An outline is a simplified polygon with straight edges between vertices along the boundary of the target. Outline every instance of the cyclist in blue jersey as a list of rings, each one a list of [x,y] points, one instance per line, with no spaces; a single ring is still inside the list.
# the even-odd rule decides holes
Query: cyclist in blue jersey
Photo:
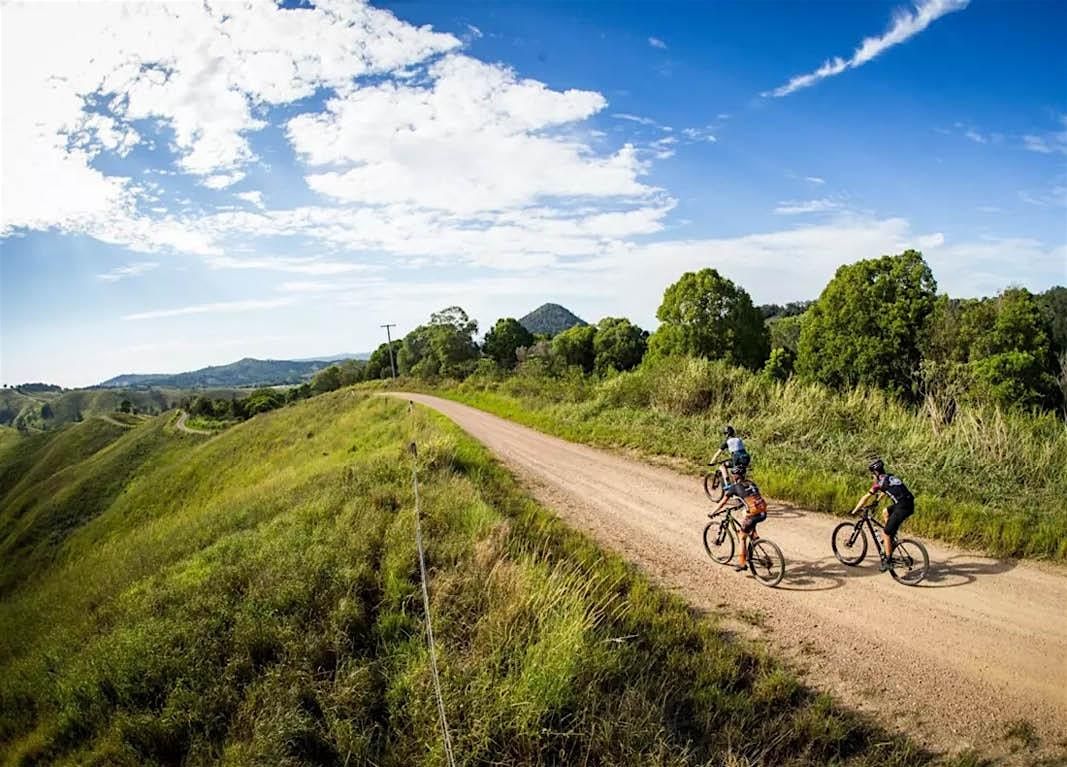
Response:
[[[727,451],[731,456],[727,466],[731,471],[738,469],[746,470],[751,462],[751,458],[742,439],[738,437],[733,425],[726,425],[722,431],[725,439],[711,460],[713,464],[722,452]]]

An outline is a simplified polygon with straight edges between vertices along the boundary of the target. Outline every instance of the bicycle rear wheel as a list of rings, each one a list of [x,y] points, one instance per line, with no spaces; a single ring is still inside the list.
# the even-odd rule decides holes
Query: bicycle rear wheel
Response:
[[[867,537],[863,528],[859,523],[844,522],[836,526],[832,534],[832,547],[835,557],[845,565],[854,566],[862,562],[866,555],[868,547]]]
[[[721,564],[726,564],[732,559],[735,549],[734,534],[725,518],[714,518],[706,524],[703,533],[704,547],[709,556],[715,561]]]
[[[717,470],[705,474],[703,481],[704,490],[707,496],[712,502],[717,503],[722,500],[724,493],[724,487],[721,474]]]
[[[923,544],[913,539],[901,539],[895,544],[890,562],[890,572],[893,578],[904,585],[914,586],[920,583],[927,575],[929,568],[929,561],[928,554]]]
[[[766,539],[760,538],[752,544],[749,553],[749,569],[753,576],[763,585],[770,587],[776,586],[784,577],[785,567],[784,558],[781,551],[777,545]]]

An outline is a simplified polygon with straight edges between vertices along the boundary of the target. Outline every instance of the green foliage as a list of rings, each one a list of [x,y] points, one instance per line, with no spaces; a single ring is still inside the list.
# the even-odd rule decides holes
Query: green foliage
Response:
[[[656,356],[691,356],[712,359],[724,359],[751,369],[761,368],[770,352],[769,335],[760,311],[754,307],[748,293],[713,269],[706,268],[697,272],[688,272],[667,288],[657,314],[661,324],[649,341],[649,350]]]
[[[392,363],[390,359],[390,343],[381,343],[370,356],[367,362],[365,372],[365,380],[384,379],[391,378],[396,359],[402,347],[402,340],[398,339],[392,342]]]
[[[795,360],[793,352],[788,349],[778,347],[774,347],[762,371],[764,376],[769,379],[775,381],[784,381],[788,379],[793,371]]]
[[[560,360],[565,367],[577,367],[586,373],[593,372],[596,361],[596,354],[594,342],[597,331],[596,326],[584,325],[577,325],[558,334],[551,341],[551,353]]]
[[[119,406],[119,411],[125,413],[131,413],[133,409],[133,403],[128,399],[123,399]]]
[[[483,347],[484,353],[495,361],[501,368],[510,369],[514,368],[518,361],[516,353],[518,349],[531,346],[534,342],[534,335],[514,318],[501,318],[485,336]]]
[[[67,499],[72,525],[64,542],[0,607],[0,760],[14,764],[320,764],[437,765],[442,756],[419,598],[408,440],[416,430],[423,516],[443,697],[457,750],[467,764],[706,765],[737,758],[793,765],[922,765],[930,760],[910,744],[808,690],[775,660],[700,617],[614,556],[601,551],[529,500],[485,450],[442,419],[420,412],[412,423],[403,404],[342,391],[298,403],[204,442],[145,426],[122,434],[103,455],[151,435],[152,445],[133,476],[92,456],[62,468],[76,483],[120,487],[91,518],[80,518],[76,499]],[[0,558],[0,575],[16,564]]]
[[[1061,500],[1067,496],[1067,428],[1057,415],[1005,411],[988,405],[961,403],[948,421],[924,410],[918,411],[875,389],[855,389],[841,394],[794,377],[782,384],[725,363],[689,358],[651,359],[635,370],[603,380],[562,381],[526,373],[497,383],[472,379],[444,394],[567,439],[607,447],[635,448],[649,455],[682,458],[697,474],[720,441],[718,429],[723,422],[745,423],[747,443],[756,456],[757,483],[770,495],[820,511],[842,513],[850,509],[864,489],[866,454],[877,451],[918,493],[917,513],[907,523],[914,532],[984,549],[991,554],[1067,559],[1067,512]]]
[[[770,334],[771,347],[784,349],[795,355],[798,349],[802,323],[804,315],[791,315],[769,318],[766,323]]]
[[[335,365],[331,365],[315,374],[311,383],[311,389],[314,394],[321,394],[333,391],[341,387],[341,371],[339,367]]]
[[[1056,286],[1039,295],[1037,298],[1048,320],[1053,348],[1057,354],[1067,353],[1067,287]]]
[[[477,322],[470,319],[460,307],[453,306],[431,315],[430,322],[413,330],[404,338],[397,359],[398,371],[402,374],[426,379],[441,378],[463,378],[474,370],[478,356],[478,349],[473,338],[477,330]]]
[[[248,418],[260,413],[267,412],[282,407],[285,403],[285,396],[283,392],[273,388],[265,387],[254,390],[244,401],[244,409]]]
[[[647,349],[648,341],[648,332],[635,325],[625,318],[606,317],[598,323],[593,341],[595,371],[602,374],[612,371],[626,371],[632,369],[641,363]]]
[[[840,389],[858,386],[875,386],[897,394],[911,394],[920,365],[920,349],[925,337],[927,319],[934,307],[936,284],[932,274],[919,251],[909,250],[899,255],[861,261],[840,267],[815,304],[806,312],[801,331],[796,364],[798,375]]]

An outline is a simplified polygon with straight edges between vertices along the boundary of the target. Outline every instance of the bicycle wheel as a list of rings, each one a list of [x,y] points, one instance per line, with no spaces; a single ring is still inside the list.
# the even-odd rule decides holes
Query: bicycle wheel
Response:
[[[721,564],[726,564],[732,559],[735,549],[734,535],[727,522],[724,518],[716,518],[708,522],[703,531],[703,537],[704,547],[709,556],[715,561]]]
[[[858,565],[865,558],[868,547],[868,543],[864,528],[858,523],[844,522],[836,526],[832,534],[832,547],[834,555],[841,563],[851,566]]]
[[[890,563],[890,573],[894,579],[905,585],[914,586],[921,582],[927,575],[929,567],[929,561],[928,554],[923,544],[913,539],[901,539],[895,543]]]
[[[722,500],[724,493],[724,486],[720,472],[716,470],[705,475],[703,481],[704,490],[707,496],[712,502],[717,503]]]
[[[749,553],[749,570],[758,581],[763,585],[770,587],[776,586],[784,577],[785,567],[784,558],[778,546],[769,540],[760,538],[751,545]]]

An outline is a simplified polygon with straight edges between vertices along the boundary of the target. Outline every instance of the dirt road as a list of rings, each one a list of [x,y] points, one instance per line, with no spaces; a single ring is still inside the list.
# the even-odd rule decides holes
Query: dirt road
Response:
[[[186,422],[189,416],[187,412],[183,411],[179,411],[179,415],[174,425],[177,430],[180,431],[191,434],[200,435],[212,435],[213,432],[193,428],[188,426]]]
[[[1031,722],[1046,756],[1067,752],[1067,578],[1062,570],[1029,563],[991,559],[927,542],[932,564],[931,576],[919,587],[904,587],[880,572],[871,556],[860,568],[848,568],[835,561],[828,542],[837,517],[773,504],[760,533],[779,544],[787,560],[787,575],[778,589],[766,589],[749,576],[711,562],[702,548],[701,533],[709,506],[698,478],[555,438],[460,404],[421,394],[396,395],[437,409],[483,443],[526,483],[533,495],[575,526],[634,562],[696,606],[734,616],[731,625],[746,634],[764,638],[816,687],[827,689],[852,706],[881,714],[931,748],[953,752],[973,747],[1000,756],[1019,743],[1004,739],[1010,723]]]

